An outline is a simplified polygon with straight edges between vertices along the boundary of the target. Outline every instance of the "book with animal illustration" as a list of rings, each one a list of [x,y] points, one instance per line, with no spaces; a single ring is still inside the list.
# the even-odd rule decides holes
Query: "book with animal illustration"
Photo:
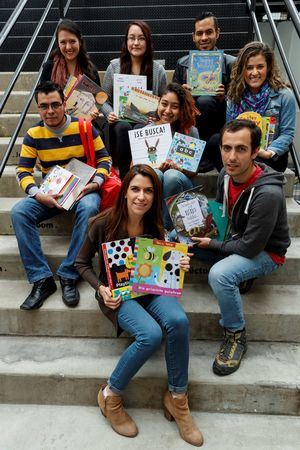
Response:
[[[77,78],[71,75],[68,80],[64,92],[66,99],[66,110],[68,114],[78,117],[86,118],[90,118],[91,113],[96,112],[99,110],[108,97],[104,90],[88,77],[84,74],[77,77]]]
[[[119,118],[123,120],[127,120],[124,114],[124,105],[126,104],[132,88],[137,88],[145,91],[147,88],[147,77],[143,75],[117,74],[114,74],[113,91],[113,106],[114,112]]]
[[[261,130],[262,134],[260,145],[260,149],[266,150],[271,144],[274,138],[275,131],[276,125],[276,117],[266,117],[262,116],[258,113],[252,111],[248,111],[240,114],[236,119],[244,119],[253,121]]]
[[[163,124],[161,125],[147,126],[143,128],[128,131],[133,164],[146,164],[157,168],[161,163],[166,161],[166,156],[172,141],[172,136],[170,124]]]
[[[147,124],[150,117],[154,117],[155,116],[159,101],[159,97],[152,94],[144,91],[140,89],[132,87],[128,96],[122,113],[125,118],[130,119],[136,123]]]
[[[72,158],[64,168],[57,165],[51,169],[43,180],[40,186],[40,192],[50,195],[60,195],[56,200],[64,209],[69,210],[76,200],[85,185],[89,182],[96,172],[95,168],[89,166],[76,158]]]
[[[181,168],[188,171],[192,172],[196,172],[198,168],[206,143],[206,142],[199,139],[176,132],[174,135],[170,148],[167,155],[166,159],[172,161]]]
[[[127,238],[121,240],[104,243],[102,245],[103,254],[106,270],[109,287],[111,290],[114,298],[120,295],[122,296],[122,300],[126,300],[140,296],[139,294],[133,293],[130,285],[130,277],[133,264],[133,254],[135,242],[135,238]]]
[[[191,92],[193,96],[208,95],[216,96],[216,91],[219,85],[222,84],[222,71],[223,51],[202,51],[194,50],[189,52],[189,62],[187,79],[187,83],[191,88]]]
[[[179,241],[190,245],[196,243],[192,241],[191,237],[208,237],[217,239],[223,241],[226,236],[228,228],[228,216],[222,217],[222,204],[212,200],[208,200],[206,196],[201,193],[201,187],[195,187],[193,188],[165,199],[169,212],[172,221],[178,237]]]
[[[163,241],[141,237],[136,238],[134,253],[134,267],[130,282],[133,292],[144,294],[166,295],[176,297],[180,297],[182,293],[184,277],[184,272],[179,265],[181,257],[187,255],[188,248],[187,244]]]

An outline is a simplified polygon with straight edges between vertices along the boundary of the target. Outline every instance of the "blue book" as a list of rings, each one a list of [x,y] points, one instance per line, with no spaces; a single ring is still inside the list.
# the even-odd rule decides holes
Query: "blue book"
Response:
[[[219,85],[222,84],[222,71],[223,51],[198,51],[194,50],[189,52],[189,61],[187,83],[191,88],[191,92],[193,96],[209,95],[214,96]]]
[[[167,155],[166,160],[170,160],[183,169],[192,172],[196,172],[198,168],[206,143],[206,142],[196,138],[176,132],[174,135],[170,148]]]

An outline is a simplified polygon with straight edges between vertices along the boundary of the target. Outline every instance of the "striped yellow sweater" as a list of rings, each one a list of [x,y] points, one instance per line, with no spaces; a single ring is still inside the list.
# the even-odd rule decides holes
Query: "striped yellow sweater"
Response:
[[[63,132],[62,136],[58,136],[44,126],[44,122],[41,121],[28,130],[22,145],[19,163],[16,170],[18,182],[27,194],[32,187],[36,187],[35,181],[32,175],[37,157],[39,158],[41,164],[43,177],[54,165],[59,165],[63,167],[74,157],[86,163],[84,149],[81,140],[79,131],[78,118],[72,117],[69,126]],[[93,138],[96,157],[96,177],[101,177],[105,180],[110,171],[111,159],[96,129],[93,126]]]

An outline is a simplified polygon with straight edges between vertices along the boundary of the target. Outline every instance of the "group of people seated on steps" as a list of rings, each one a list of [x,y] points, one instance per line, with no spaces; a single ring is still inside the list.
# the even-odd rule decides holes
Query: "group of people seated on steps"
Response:
[[[178,59],[172,83],[168,84],[164,67],[153,59],[153,46],[150,28],[144,21],[136,20],[128,24],[122,45],[120,58],[111,61],[104,76],[103,87],[109,97],[99,113],[91,115],[96,168],[96,175],[83,189],[70,211],[75,217],[68,252],[57,270],[64,303],[71,308],[79,303],[79,292],[76,285],[80,277],[91,285],[102,312],[113,322],[118,336],[125,330],[134,339],[124,351],[106,384],[101,387],[98,396],[99,407],[115,431],[123,436],[134,437],[139,432],[136,424],[123,408],[122,395],[129,382],[160,345],[164,335],[168,386],[163,402],[166,419],[176,421],[181,437],[192,445],[202,446],[203,436],[191,415],[188,404],[189,323],[182,304],[174,297],[147,295],[123,302],[121,296],[113,298],[108,285],[101,247],[103,242],[145,235],[163,240],[173,225],[162,199],[193,187],[196,173],[189,173],[168,160],[155,170],[145,164],[132,165],[128,131],[138,124],[121,121],[113,111],[113,73],[147,75],[147,88],[161,98],[153,122],[159,124],[170,123],[172,133],[178,132],[205,140],[207,144],[197,172],[204,172],[215,167],[219,171],[216,200],[222,204],[230,219],[230,235],[223,242],[207,237],[195,238],[189,254],[181,259],[180,268],[188,273],[191,258],[197,258],[211,265],[207,280],[220,306],[223,341],[213,363],[213,372],[217,375],[228,375],[237,370],[247,349],[245,322],[241,293],[252,280],[271,273],[284,263],[286,251],[290,244],[283,184],[289,149],[295,133],[295,102],[292,94],[279,72],[273,52],[266,43],[250,42],[241,49],[237,57],[223,54],[222,81],[214,96],[192,97],[187,81],[188,56]],[[63,91],[69,75],[85,74],[100,85],[99,75],[89,56],[79,27],[68,19],[58,25],[56,36],[57,48],[45,65],[35,97],[41,120],[27,131],[23,143],[16,177],[27,195],[12,208],[12,220],[22,261],[32,290],[20,307],[24,310],[36,310],[57,288],[52,271],[43,252],[37,227],[40,222],[54,217],[64,211],[57,201],[57,197],[40,192],[33,176],[35,162],[39,158],[43,176],[55,165],[65,166],[73,157],[87,162],[80,135],[78,118],[67,115]],[[215,49],[220,33],[217,18],[207,11],[195,20],[192,36],[196,49],[210,51]],[[246,110],[277,118],[274,140],[266,150],[260,149],[261,130],[253,121],[236,118]],[[119,195],[111,208],[99,212],[102,188],[109,176],[113,157],[122,179]],[[92,260],[98,254],[99,270],[95,272]]]

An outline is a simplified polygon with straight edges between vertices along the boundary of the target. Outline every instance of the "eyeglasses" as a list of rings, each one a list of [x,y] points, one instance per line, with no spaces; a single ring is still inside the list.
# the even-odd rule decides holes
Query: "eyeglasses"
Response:
[[[128,36],[127,41],[132,42],[132,43],[136,41],[138,41],[138,43],[144,43],[146,40],[147,39],[143,36],[138,37],[136,36]]]
[[[42,110],[42,111],[46,111],[51,107],[52,110],[56,110],[60,108],[63,104],[64,103],[54,102],[53,103],[47,104],[43,103],[39,105],[38,104],[38,108]]]

